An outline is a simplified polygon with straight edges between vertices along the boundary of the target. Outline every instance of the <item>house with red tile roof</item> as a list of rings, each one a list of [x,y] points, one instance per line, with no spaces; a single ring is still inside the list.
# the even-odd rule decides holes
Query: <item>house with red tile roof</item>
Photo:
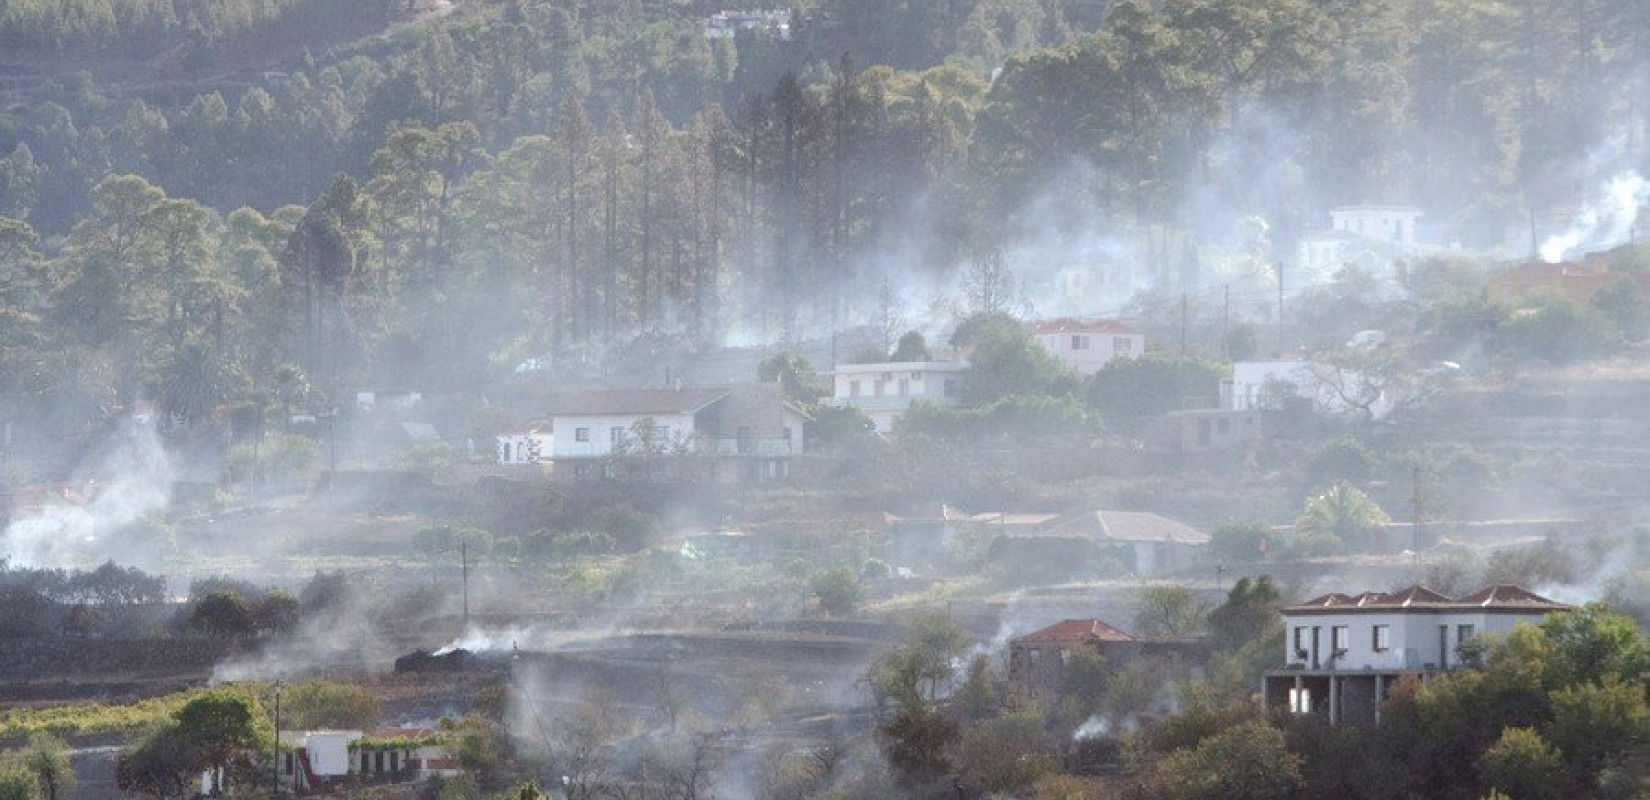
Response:
[[[1031,325],[1032,335],[1048,352],[1068,367],[1084,375],[1093,374],[1116,358],[1137,358],[1144,354],[1146,342],[1144,334],[1118,321],[1106,319],[1087,320],[1070,318],[1059,318],[1036,322]]]
[[[1268,671],[1263,679],[1263,701],[1268,707],[1324,715],[1332,722],[1379,723],[1380,706],[1393,682],[1405,675],[1428,677],[1464,666],[1461,646],[1478,635],[1506,635],[1518,624],[1540,624],[1549,614],[1565,612],[1570,608],[1515,585],[1494,585],[1457,599],[1417,585],[1392,592],[1331,593],[1282,609],[1286,628],[1285,661],[1281,668]]]
[[[1202,641],[1197,639],[1168,639],[1136,636],[1099,619],[1066,619],[1010,641],[1008,674],[1010,685],[1032,697],[1044,701],[1052,700],[1057,695],[1067,667],[1078,653],[1085,652],[1097,655],[1114,665],[1152,655],[1196,657],[1203,653]]]

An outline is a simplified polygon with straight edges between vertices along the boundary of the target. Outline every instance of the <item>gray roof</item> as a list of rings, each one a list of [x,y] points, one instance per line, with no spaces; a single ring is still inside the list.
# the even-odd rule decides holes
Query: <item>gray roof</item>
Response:
[[[1084,513],[1051,529],[1048,533],[1064,535],[1083,534],[1099,540],[1123,542],[1171,542],[1190,545],[1205,545],[1211,540],[1209,536],[1178,521],[1149,512],[1098,510]]]
[[[633,389],[584,391],[552,399],[549,405],[549,414],[553,416],[621,416],[661,414],[693,414],[730,395],[728,389],[684,389]]]

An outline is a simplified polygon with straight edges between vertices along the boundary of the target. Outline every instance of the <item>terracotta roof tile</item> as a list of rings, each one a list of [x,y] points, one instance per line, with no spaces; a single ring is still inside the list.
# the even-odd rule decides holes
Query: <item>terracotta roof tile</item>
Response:
[[[1085,320],[1070,318],[1057,318],[1035,322],[1032,327],[1037,334],[1083,333],[1105,333],[1139,335],[1138,331],[1119,321],[1106,319]]]
[[[1067,619],[1045,628],[1015,639],[1016,643],[1076,643],[1099,642],[1135,642],[1135,637],[1098,619]]]

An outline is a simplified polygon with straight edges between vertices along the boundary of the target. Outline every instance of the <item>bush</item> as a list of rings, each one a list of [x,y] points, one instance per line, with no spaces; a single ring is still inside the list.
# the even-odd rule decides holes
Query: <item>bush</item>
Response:
[[[851,613],[863,597],[863,591],[858,579],[852,570],[845,567],[817,572],[810,581],[810,588],[821,609],[831,615],[845,615]]]
[[[1319,449],[1306,465],[1306,470],[1314,479],[1334,481],[1366,481],[1375,471],[1379,461],[1370,449],[1356,438],[1346,437],[1328,443]]]
[[[1127,427],[1141,419],[1212,402],[1218,398],[1220,383],[1225,373],[1224,364],[1190,357],[1160,354],[1149,354],[1135,359],[1114,359],[1088,379],[1086,393],[1088,404],[1109,424],[1114,423]]]
[[[983,439],[1000,439],[1022,444],[1050,441],[1066,442],[1087,437],[1098,431],[1097,420],[1079,403],[1068,397],[1028,396],[1016,395],[1002,398],[982,407],[964,408],[943,407],[924,401],[916,401],[896,422],[896,432],[902,436],[926,436],[949,441],[968,442]]]
[[[348,729],[371,730],[379,721],[380,711],[377,699],[370,691],[355,685],[323,680],[314,680],[296,684],[286,691],[283,704],[285,723],[293,729]]]
[[[1532,728],[1509,727],[1504,729],[1500,738],[1480,757],[1477,764],[1482,782],[1486,789],[1499,790],[1519,800],[1553,800],[1559,796],[1559,781],[1562,765],[1559,753]]]

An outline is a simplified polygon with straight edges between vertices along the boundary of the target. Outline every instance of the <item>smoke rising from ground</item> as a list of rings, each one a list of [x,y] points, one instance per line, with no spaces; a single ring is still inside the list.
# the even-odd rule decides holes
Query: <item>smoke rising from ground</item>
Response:
[[[1600,196],[1591,199],[1580,215],[1564,231],[1551,235],[1541,243],[1538,250],[1541,260],[1550,263],[1557,263],[1581,251],[1608,249],[1627,242],[1633,236],[1640,211],[1650,200],[1650,183],[1637,173],[1630,171],[1612,178],[1605,186]]]
[[[152,422],[135,419],[123,420],[102,448],[110,454],[101,464],[84,472],[82,481],[91,499],[83,505],[52,503],[10,523],[5,530],[3,547],[11,562],[17,566],[41,568],[63,568],[106,560],[119,553],[141,550],[142,543],[122,541],[117,534],[147,515],[167,508],[175,471]]]

